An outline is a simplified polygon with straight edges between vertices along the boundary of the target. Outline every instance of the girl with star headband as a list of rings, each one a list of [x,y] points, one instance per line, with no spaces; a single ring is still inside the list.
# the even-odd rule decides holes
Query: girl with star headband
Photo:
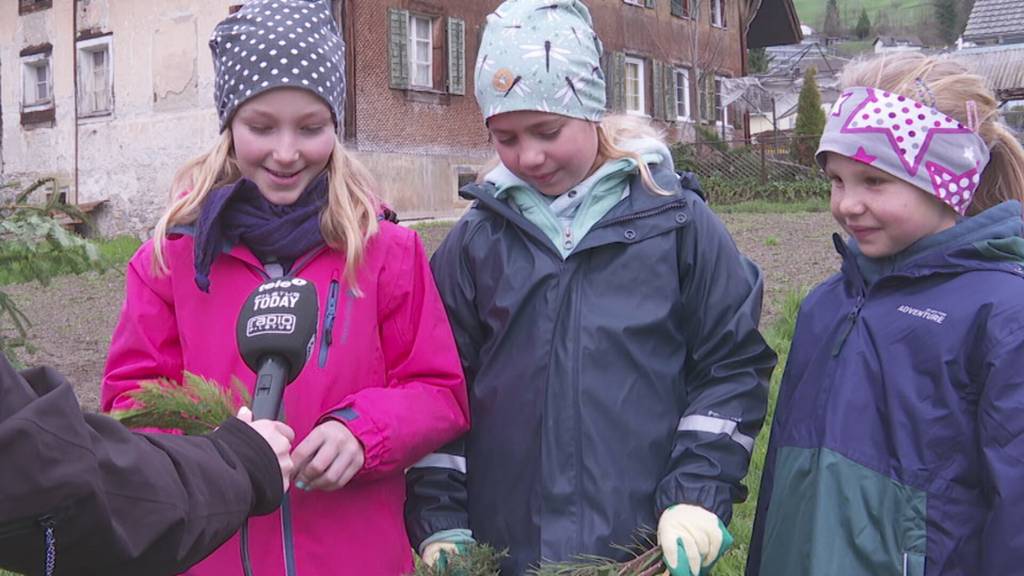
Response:
[[[803,303],[778,399],[747,565],[747,575],[962,575],[1019,573],[1024,561],[1024,541],[1016,524],[1024,511],[1024,246],[1020,202],[1024,188],[1024,151],[997,116],[996,102],[983,80],[950,58],[900,54],[852,64],[842,75],[843,92],[828,116],[816,158],[832,182],[831,212],[849,240],[832,237],[843,262],[841,271],[814,289]]]

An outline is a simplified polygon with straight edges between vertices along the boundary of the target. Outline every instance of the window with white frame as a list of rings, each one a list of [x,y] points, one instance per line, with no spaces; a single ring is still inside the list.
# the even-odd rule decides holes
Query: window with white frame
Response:
[[[688,69],[682,68],[675,68],[675,86],[676,92],[675,96],[676,106],[676,114],[677,120],[691,120],[690,103],[690,74]]]
[[[624,84],[625,92],[625,109],[628,114],[637,115],[646,115],[645,96],[644,59],[631,57],[625,57],[625,64]]]
[[[24,111],[31,111],[49,108],[53,106],[52,89],[52,78],[50,52],[26,56],[22,58],[23,68],[23,97],[22,102]]]
[[[726,8],[725,6],[726,0],[710,0],[711,23],[713,26],[722,27],[726,27],[725,12]]]
[[[86,116],[110,114],[113,110],[113,80],[112,35],[78,42],[79,104],[79,113]]]
[[[417,15],[409,15],[409,62],[410,68],[409,79],[412,86],[423,88],[433,88],[433,23],[431,18]]]
[[[728,110],[726,106],[723,106],[722,93],[724,77],[716,75],[714,79],[714,92],[715,114],[716,124],[728,124]]]
[[[643,6],[645,1],[641,0],[623,0],[624,3],[627,4],[639,6]]]

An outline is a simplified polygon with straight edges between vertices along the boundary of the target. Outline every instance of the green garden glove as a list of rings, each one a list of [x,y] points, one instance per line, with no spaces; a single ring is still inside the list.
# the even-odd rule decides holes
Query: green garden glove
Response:
[[[703,576],[709,573],[713,564],[732,546],[733,538],[725,526],[716,515],[699,506],[680,504],[666,509],[660,517],[657,534],[665,562],[672,576]]]
[[[467,553],[469,545],[475,543],[470,530],[456,529],[443,531],[432,535],[422,547],[420,556],[427,565],[434,568],[440,573],[444,574],[448,567],[449,557],[453,555]]]

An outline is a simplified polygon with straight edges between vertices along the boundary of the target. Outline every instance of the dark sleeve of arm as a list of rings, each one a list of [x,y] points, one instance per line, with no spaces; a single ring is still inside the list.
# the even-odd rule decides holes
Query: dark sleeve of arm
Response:
[[[205,557],[238,530],[249,514],[270,512],[282,498],[281,476],[272,450],[257,433],[240,421],[229,421],[208,437],[184,437],[132,433],[107,416],[82,414],[70,386],[50,369],[26,371],[25,380],[5,366],[0,369],[0,396],[7,405],[7,392],[31,390],[27,403],[0,419],[0,450],[5,464],[0,472],[0,500],[6,503],[0,513],[0,524],[20,524],[28,528],[0,540],[0,565],[25,573],[36,573],[46,557],[44,519],[51,529],[56,574],[78,569],[92,573],[117,574],[176,574]]]
[[[756,265],[741,255],[722,224],[702,201],[694,201],[691,222],[687,230],[679,234],[679,262],[688,344],[682,410],[668,472],[659,484],[656,499],[657,513],[674,504],[687,503],[701,506],[714,513],[726,524],[731,519],[732,503],[744,501],[747,492],[742,483],[747,471],[755,439],[762,426],[767,408],[768,382],[777,357],[758,332],[763,286],[762,276]]]
[[[452,442],[412,466],[407,472],[406,524],[411,544],[418,550],[422,542],[434,533],[451,529],[469,529],[467,489],[466,485],[467,463],[464,437]],[[475,291],[472,278],[463,250],[468,227],[466,222],[459,222],[431,258],[431,268],[455,337],[467,384],[471,389],[474,378],[481,335],[474,301]]]

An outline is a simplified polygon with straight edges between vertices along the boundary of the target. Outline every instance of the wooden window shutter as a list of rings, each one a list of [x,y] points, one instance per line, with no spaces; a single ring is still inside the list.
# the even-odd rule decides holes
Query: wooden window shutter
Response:
[[[408,25],[408,10],[389,9],[389,36],[390,88],[405,89],[409,87],[409,71],[408,40],[409,36]]]
[[[675,121],[677,117],[676,90],[676,71],[674,67],[666,65],[665,69],[663,94],[664,94],[665,121]]]
[[[656,1],[654,0],[645,0],[645,8],[654,9],[656,6]]]
[[[448,92],[452,94],[465,95],[465,22],[461,19],[449,17],[447,21],[448,61]]]
[[[664,93],[663,95],[665,67],[664,64],[659,61],[653,59],[652,64],[653,73],[652,82],[653,95],[652,102],[652,118],[660,120],[665,118],[664,103]]]
[[[685,17],[684,6],[684,0],[671,0],[670,7],[671,15],[679,17]]]
[[[727,26],[727,22],[728,4],[727,0],[720,0],[721,12],[721,26],[725,29]]]
[[[618,112],[624,110],[625,104],[625,54],[620,52],[605,52],[602,57],[602,64],[606,85],[606,109]]]

